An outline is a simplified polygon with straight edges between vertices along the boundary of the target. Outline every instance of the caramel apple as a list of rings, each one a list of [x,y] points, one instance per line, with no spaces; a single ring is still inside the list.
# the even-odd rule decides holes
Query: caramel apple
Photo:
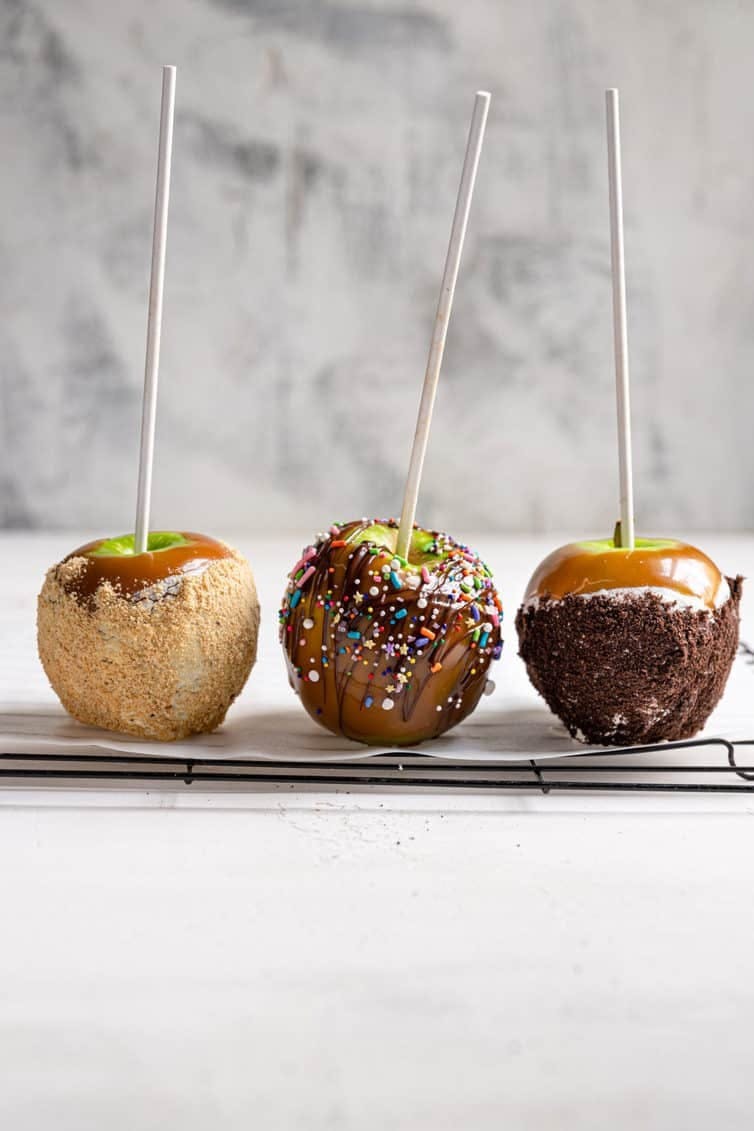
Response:
[[[311,717],[333,733],[373,745],[413,745],[442,734],[472,712],[484,691],[494,689],[487,672],[493,659],[499,658],[502,646],[500,633],[501,605],[488,569],[475,553],[443,533],[414,528],[407,559],[395,557],[397,523],[362,520],[336,526],[306,549],[292,571],[280,613],[280,637],[288,665],[290,681]]]
[[[133,535],[92,542],[74,551],[48,571],[38,602],[38,642],[40,658],[52,686],[69,713],[83,723],[148,739],[171,740],[215,729],[223,720],[228,708],[243,687],[256,658],[259,606],[253,577],[246,558],[224,543],[196,533],[154,532],[149,535],[147,552],[135,554]]]
[[[520,648],[531,682],[573,735],[601,745],[636,745],[689,738],[701,729],[722,695],[737,648],[742,578],[725,578],[713,561],[697,548],[677,541],[637,539],[633,549],[623,548],[613,540],[573,543],[555,550],[535,570],[516,618]]]

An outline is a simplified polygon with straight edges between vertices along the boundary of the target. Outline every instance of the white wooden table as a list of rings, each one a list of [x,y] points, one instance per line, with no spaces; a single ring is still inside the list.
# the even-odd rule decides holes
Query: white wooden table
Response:
[[[642,1129],[749,1128],[754,1097],[749,1045],[754,994],[749,981],[753,932],[754,803],[741,798],[727,811],[686,811],[672,799],[607,808],[592,798],[550,808],[486,797],[202,793],[193,790],[0,790],[0,1125],[16,1131],[130,1131],[156,1128],[363,1129]],[[0,538],[4,570],[0,627],[28,621],[33,642],[33,601],[43,568],[76,544],[76,537]],[[268,634],[260,663],[275,665],[274,608],[284,571],[302,539],[282,545],[244,545],[258,571]],[[527,573],[555,540],[482,544],[512,611]],[[705,540],[724,566],[754,573],[754,541]],[[519,664],[511,641],[506,664]]]

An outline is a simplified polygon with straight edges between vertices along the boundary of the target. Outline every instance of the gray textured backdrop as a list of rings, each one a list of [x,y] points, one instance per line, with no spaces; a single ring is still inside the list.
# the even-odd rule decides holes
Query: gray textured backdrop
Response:
[[[1,524],[17,527],[84,526],[115,532],[132,524],[161,62],[178,64],[178,94],[154,507],[155,525],[225,530],[320,526],[335,517],[397,512],[474,89],[487,86],[494,98],[448,346],[419,517],[450,528],[609,530],[616,514],[603,87],[621,87],[638,511],[643,530],[753,527],[754,209],[754,3],[729,0],[390,0],[127,0],[0,0],[0,362],[2,369]]]

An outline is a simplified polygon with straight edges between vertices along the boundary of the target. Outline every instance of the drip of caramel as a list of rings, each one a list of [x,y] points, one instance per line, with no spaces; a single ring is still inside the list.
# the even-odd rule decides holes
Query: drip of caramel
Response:
[[[530,579],[525,600],[547,597],[560,599],[568,595],[581,595],[608,590],[650,587],[674,591],[686,597],[697,598],[713,610],[722,580],[722,574],[710,558],[693,546],[675,541],[659,541],[647,544],[639,539],[634,550],[615,549],[610,542],[573,543],[559,548],[544,559]]]
[[[205,535],[191,532],[181,532],[187,543],[163,549],[128,555],[95,555],[103,540],[93,541],[75,550],[65,558],[61,565],[76,560],[79,569],[59,569],[59,580],[65,590],[83,603],[91,602],[100,586],[107,584],[120,596],[129,599],[169,578],[201,573],[214,561],[231,556],[231,549],[222,543]]]

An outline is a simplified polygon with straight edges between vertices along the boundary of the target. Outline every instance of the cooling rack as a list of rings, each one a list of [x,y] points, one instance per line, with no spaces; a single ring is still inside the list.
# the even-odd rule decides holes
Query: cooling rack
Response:
[[[754,793],[754,756],[742,761],[742,749],[754,745],[754,739],[735,743],[719,737],[684,742],[591,751],[557,760],[523,759],[520,763],[447,759],[411,751],[379,753],[354,762],[315,762],[193,758],[189,760],[165,755],[142,757],[112,754],[83,757],[79,754],[0,754],[0,784],[48,786],[55,784],[165,786],[259,787],[285,789],[312,788],[323,790],[444,790],[453,792],[530,791],[546,794],[558,792],[601,792]]]

